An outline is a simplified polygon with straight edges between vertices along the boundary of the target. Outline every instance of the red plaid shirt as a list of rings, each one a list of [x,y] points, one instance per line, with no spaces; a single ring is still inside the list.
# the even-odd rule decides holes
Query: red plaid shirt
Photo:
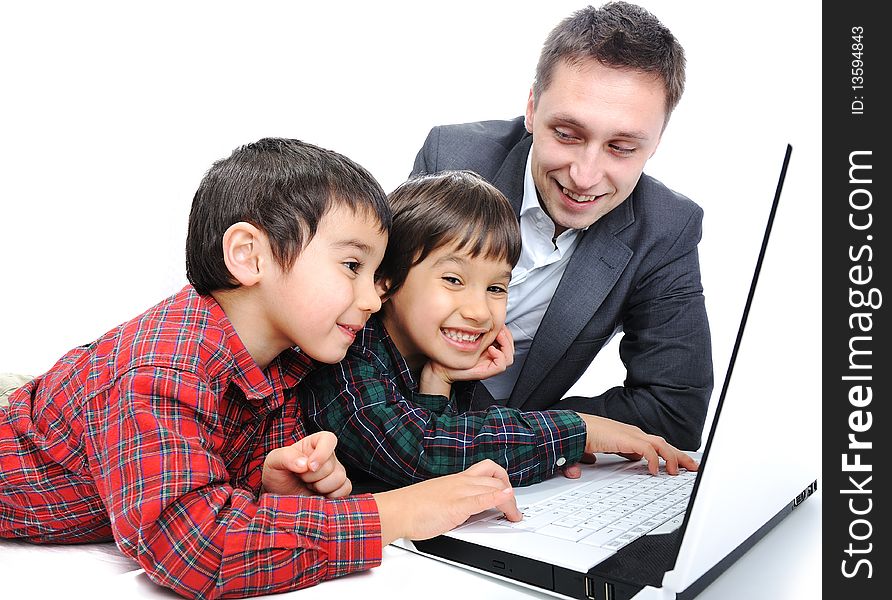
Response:
[[[259,493],[264,458],[270,450],[291,444],[306,434],[293,389],[312,366],[308,358],[292,350],[282,353],[262,372],[253,361],[220,306],[210,296],[200,296],[190,286],[89,345],[73,349],[49,371],[11,395],[9,408],[0,409],[0,537],[25,538],[35,542],[87,542],[114,538],[121,551],[136,560],[152,580],[188,597],[248,596],[290,590],[379,564],[381,557],[380,523],[375,501],[368,495],[335,500]]]

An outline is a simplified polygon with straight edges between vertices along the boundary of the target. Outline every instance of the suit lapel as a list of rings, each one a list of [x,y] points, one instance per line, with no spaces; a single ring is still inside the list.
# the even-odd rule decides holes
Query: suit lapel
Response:
[[[585,232],[579,242],[544,316],[508,402],[508,406],[519,408],[525,404],[529,396],[563,355],[586,324],[590,321],[608,293],[612,290],[633,254],[632,250],[616,237],[615,233],[634,222],[634,196],[616,208]]]
[[[527,134],[509,153],[493,178],[491,183],[507,197],[514,209],[515,214],[519,216],[522,205],[524,186],[524,177],[526,165],[532,143],[532,136]]]

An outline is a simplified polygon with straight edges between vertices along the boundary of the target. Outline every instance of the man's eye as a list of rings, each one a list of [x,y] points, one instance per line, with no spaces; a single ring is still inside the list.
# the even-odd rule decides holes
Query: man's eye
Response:
[[[554,131],[557,138],[563,141],[571,141],[576,139],[574,136],[559,129],[555,129]]]
[[[615,145],[610,145],[611,149],[616,153],[622,155],[629,155],[633,154],[636,150],[636,148],[629,148],[621,146]]]

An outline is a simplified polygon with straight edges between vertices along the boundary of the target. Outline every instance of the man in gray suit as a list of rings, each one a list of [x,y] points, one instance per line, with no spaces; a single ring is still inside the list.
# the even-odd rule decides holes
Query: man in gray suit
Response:
[[[698,449],[713,383],[710,336],[701,283],[697,247],[701,234],[702,208],[642,172],[647,160],[654,154],[670,115],[684,91],[684,51],[669,30],[645,9],[619,1],[597,8],[588,7],[563,20],[549,35],[541,53],[524,118],[442,126],[432,129],[416,159],[412,175],[460,168],[478,172],[507,195],[519,216],[524,250],[509,287],[507,321],[515,343],[515,362],[506,372],[474,386],[473,409],[496,403],[529,411],[559,408],[599,415],[633,424],[683,449]],[[564,397],[605,344],[621,330],[620,355],[628,373],[624,382],[594,397]]]

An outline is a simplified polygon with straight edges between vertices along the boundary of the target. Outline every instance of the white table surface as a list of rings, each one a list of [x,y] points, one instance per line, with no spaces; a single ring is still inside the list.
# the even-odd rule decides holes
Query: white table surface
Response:
[[[152,584],[135,563],[120,555],[113,544],[93,544],[73,546],[39,546],[13,541],[0,540],[0,597],[5,599],[102,598],[180,598],[175,593]],[[822,493],[820,489],[700,594],[698,600],[728,600],[769,597],[781,600],[809,600],[821,597],[821,529]],[[427,600],[447,600],[480,598],[495,600],[524,598],[549,599],[553,596],[462,569],[391,546],[385,548],[383,565],[368,572],[355,574],[295,592],[266,596],[270,598],[331,599],[350,598],[423,598]]]

